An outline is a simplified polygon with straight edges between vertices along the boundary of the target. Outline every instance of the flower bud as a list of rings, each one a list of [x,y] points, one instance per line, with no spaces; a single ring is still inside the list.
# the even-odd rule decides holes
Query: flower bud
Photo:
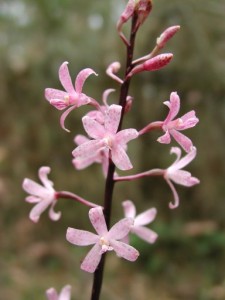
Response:
[[[165,53],[156,56],[152,58],[147,60],[142,64],[140,64],[133,68],[127,76],[127,78],[129,78],[133,76],[133,75],[143,71],[153,71],[158,70],[164,67],[170,62],[173,57],[173,54],[171,53]]]
[[[138,22],[136,26],[139,27],[145,20],[148,16],[152,9],[152,1],[150,0],[136,0],[135,11],[137,13],[138,17]]]
[[[137,19],[135,29],[136,31],[139,27],[145,20],[149,14],[152,8],[152,0],[129,0],[127,4],[125,9],[121,15],[117,23],[117,29],[120,36],[126,45],[129,45],[129,43],[122,31],[122,26],[131,18],[136,14],[137,15]]]
[[[164,53],[166,54],[161,54],[154,57],[148,60],[143,63],[143,70],[148,71],[153,71],[158,70],[162,68],[168,64],[171,60],[173,58],[173,54],[169,53]]]
[[[164,47],[167,42],[173,37],[180,28],[180,26],[178,25],[169,27],[157,38],[156,43],[157,45],[159,49],[160,47],[160,49]]]

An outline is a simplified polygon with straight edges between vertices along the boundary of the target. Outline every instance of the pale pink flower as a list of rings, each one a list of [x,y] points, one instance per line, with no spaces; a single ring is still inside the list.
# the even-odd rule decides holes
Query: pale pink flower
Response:
[[[94,163],[98,163],[102,164],[102,168],[104,176],[106,177],[108,169],[109,155],[109,149],[103,149],[96,152],[94,152],[92,156],[86,157],[82,159],[76,158],[73,159],[72,162],[75,168],[79,170],[83,169],[89,166]],[[74,139],[74,141],[78,146],[85,143],[86,142],[91,141],[85,136],[81,135],[77,135]]]
[[[62,110],[68,108],[62,115],[60,119],[60,123],[63,129],[65,129],[64,123],[66,118],[71,111],[76,108],[87,104],[91,102],[91,98],[90,98],[82,92],[83,86],[87,78],[92,74],[98,75],[91,69],[87,68],[80,71],[76,78],[75,83],[75,87],[73,86],[71,78],[69,73],[68,66],[67,67],[68,62],[64,62],[59,69],[59,78],[61,83],[65,90],[65,91],[49,88],[45,88],[45,95],[46,99],[50,102],[50,104],[57,108],[58,110]]]
[[[153,231],[145,226],[145,225],[149,224],[155,219],[157,211],[156,208],[153,208],[149,209],[138,215],[136,215],[136,210],[135,206],[133,202],[129,200],[127,200],[122,202],[123,210],[124,208],[124,213],[126,218],[132,218],[134,221],[133,226],[132,224],[130,232],[136,235],[147,242],[151,244],[155,242],[158,236],[158,234]],[[128,242],[129,244],[129,236],[128,235],[122,240]]]
[[[88,134],[93,140],[88,141],[78,146],[72,153],[75,159],[83,161],[92,157],[100,151],[105,149],[109,149],[110,151],[111,158],[116,167],[122,170],[127,170],[133,168],[129,158],[126,153],[127,144],[129,141],[138,137],[138,132],[134,129],[125,129],[118,132],[117,131],[120,121],[122,107],[118,105],[112,105],[107,108],[105,113],[103,125],[88,116],[83,117],[82,120],[85,130]]]
[[[81,269],[87,272],[93,273],[98,266],[102,256],[105,252],[114,250],[118,256],[130,261],[134,261],[139,257],[139,253],[136,249],[120,240],[122,239],[129,233],[133,220],[127,218],[123,219],[118,222],[108,231],[103,212],[103,209],[100,207],[96,207],[89,210],[89,217],[91,222],[97,233],[97,234],[82,230],[72,228],[68,228],[66,238],[69,242],[75,245],[81,246],[94,245],[87,255],[84,259],[81,265]]]
[[[56,288],[50,288],[46,291],[46,295],[48,300],[70,300],[71,298],[71,286],[69,285],[67,285],[63,287],[59,295],[56,290],[54,289]]]
[[[37,183],[30,179],[26,178],[24,180],[22,186],[25,191],[31,195],[27,196],[25,200],[30,203],[36,203],[36,204],[31,211],[29,215],[29,218],[34,222],[38,222],[41,214],[50,206],[49,215],[50,219],[54,221],[60,220],[59,219],[61,215],[60,211],[59,213],[54,211],[54,207],[57,201],[55,191],[53,187],[53,182],[49,180],[47,175],[49,174],[51,169],[45,166],[40,168],[38,173],[41,181],[43,185],[41,185]]]
[[[187,152],[190,152],[193,146],[192,141],[187,137],[183,134],[179,132],[193,127],[199,122],[199,120],[195,115],[195,111],[193,110],[187,113],[181,117],[177,119],[173,120],[177,115],[180,109],[180,99],[177,93],[176,92],[172,92],[170,96],[170,101],[165,101],[164,104],[169,107],[169,112],[166,118],[163,123],[162,128],[165,133],[165,134],[158,138],[157,141],[161,143],[168,144],[171,142],[171,136],[175,139],[180,146]]]
[[[190,172],[181,169],[190,163],[196,156],[197,151],[195,147],[192,147],[191,151],[184,156],[185,157],[181,158],[181,149],[177,147],[172,147],[170,152],[171,154],[175,154],[177,157],[175,161],[170,167],[165,170],[164,177],[171,189],[173,193],[174,199],[174,203],[169,203],[169,207],[173,209],[179,206],[179,197],[175,188],[172,182],[172,181],[177,184],[189,187],[193,186],[199,183],[200,182],[198,178],[192,176]]]

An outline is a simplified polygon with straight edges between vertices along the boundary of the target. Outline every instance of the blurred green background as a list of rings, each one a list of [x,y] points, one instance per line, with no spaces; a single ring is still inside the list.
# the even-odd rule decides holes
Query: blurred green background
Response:
[[[90,229],[86,208],[69,200],[60,200],[56,208],[63,212],[61,220],[55,223],[50,221],[46,213],[42,215],[39,224],[34,224],[27,218],[32,205],[24,202],[25,195],[21,187],[24,176],[38,181],[37,170],[41,165],[49,165],[52,169],[50,176],[57,190],[68,190],[101,204],[104,192],[104,181],[99,165],[94,165],[80,172],[76,171],[71,164],[74,134],[83,133],[80,119],[89,109],[83,107],[71,113],[66,122],[67,127],[71,129],[70,135],[59,127],[60,113],[44,99],[44,88],[51,87],[61,89],[57,74],[60,63],[68,60],[72,79],[82,68],[91,67],[100,75],[90,77],[84,86],[84,92],[100,101],[102,93],[106,88],[116,88],[116,92],[110,96],[111,103],[118,101],[118,85],[105,75],[105,70],[109,63],[118,60],[124,67],[125,49],[117,35],[115,25],[127,1],[117,0],[82,0],[1,0],[0,5],[0,221],[0,300],[15,300],[45,299],[44,291],[52,285],[59,291],[64,284],[72,284],[72,299],[89,300],[92,281],[92,276],[79,270],[79,263],[89,249],[72,247],[65,239],[65,232],[68,226],[86,229]],[[169,43],[164,51],[174,53],[174,59],[168,67],[160,71],[140,74],[133,79],[130,94],[135,98],[132,109],[123,126],[141,129],[149,122],[164,119],[168,112],[162,101],[167,100],[171,91],[178,91],[182,104],[180,116],[193,108],[201,121],[196,128],[186,132],[198,150],[198,156],[187,169],[201,180],[201,184],[190,189],[177,186],[181,202],[179,209],[170,211],[167,204],[172,200],[171,191],[161,178],[148,178],[130,183],[119,183],[114,191],[113,223],[122,217],[121,202],[126,199],[134,200],[139,212],[152,206],[158,207],[158,216],[151,227],[159,234],[159,239],[152,247],[134,238],[133,243],[142,253],[135,265],[108,254],[102,299],[112,300],[116,299],[203,300],[225,299],[225,183],[225,156],[225,4],[224,0],[156,0],[150,16],[139,32],[135,54],[136,59],[150,52],[157,37],[168,26],[180,24],[182,29]],[[175,159],[169,155],[170,146],[155,142],[161,132],[154,132],[130,143],[129,154],[134,165],[132,173],[158,167],[165,168]]]

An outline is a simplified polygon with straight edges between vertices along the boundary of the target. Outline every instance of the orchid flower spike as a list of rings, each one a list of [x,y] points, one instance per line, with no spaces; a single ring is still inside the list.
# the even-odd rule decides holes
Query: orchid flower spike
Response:
[[[180,99],[177,93],[176,92],[172,92],[170,96],[170,101],[167,101],[163,103],[169,108],[169,112],[165,120],[163,121],[162,128],[165,133],[165,134],[158,138],[157,141],[161,143],[168,144],[171,142],[171,136],[175,139],[178,144],[187,152],[191,151],[193,147],[192,141],[187,137],[183,134],[179,132],[193,127],[199,122],[199,120],[195,115],[195,111],[193,110],[187,113],[181,117],[177,119],[173,120],[177,115],[180,109]]]
[[[151,11],[152,7],[152,1],[150,0],[129,0],[125,9],[121,15],[117,23],[117,29],[120,36],[124,43],[128,46],[129,46],[129,42],[122,32],[122,27],[135,13],[137,16],[137,20],[135,28],[136,32],[140,25],[142,25],[145,20]]]
[[[138,137],[138,132],[134,129],[125,129],[117,132],[119,125],[121,116],[122,108],[120,105],[112,105],[107,108],[105,113],[103,125],[88,116],[83,117],[82,120],[84,128],[87,133],[93,140],[88,141],[78,146],[72,153],[77,162],[91,159],[101,151],[110,150],[109,153],[114,164],[121,170],[128,170],[133,167],[131,163],[129,158],[126,153],[127,144],[129,141]]]
[[[56,290],[54,289],[56,288],[49,288],[46,292],[46,296],[48,300],[70,300],[71,298],[71,286],[69,285],[67,285],[63,287],[59,295]]]
[[[87,255],[84,259],[81,265],[81,269],[87,272],[94,273],[101,259],[102,254],[108,251],[115,251],[118,256],[130,261],[134,261],[139,257],[139,253],[136,249],[129,245],[121,241],[129,232],[133,221],[131,218],[127,218],[123,219],[118,222],[108,231],[105,220],[102,207],[96,207],[89,210],[89,218],[91,222],[97,233],[97,234],[92,233],[87,231],[70,228],[67,229],[66,239],[71,243],[75,245],[81,246],[94,245]]]
[[[175,154],[177,157],[173,164],[168,168],[165,170],[164,177],[171,189],[174,197],[174,203],[169,202],[169,206],[172,210],[173,209],[179,206],[179,197],[175,188],[172,182],[172,181],[177,184],[189,187],[193,186],[199,183],[200,182],[198,178],[192,176],[190,172],[181,169],[190,163],[196,156],[197,151],[195,147],[192,147],[191,151],[188,153],[181,159],[181,149],[177,147],[172,147],[170,152],[171,154]]]
[[[87,78],[92,74],[98,75],[91,69],[87,68],[80,71],[76,78],[75,83],[75,87],[73,86],[69,72],[68,67],[68,62],[64,62],[59,69],[59,78],[61,83],[65,90],[65,91],[49,88],[45,88],[45,97],[49,102],[49,103],[55,107],[59,110],[62,110],[68,108],[61,116],[60,121],[61,126],[65,131],[70,131],[64,127],[65,120],[69,113],[76,108],[90,103],[93,100],[83,93],[82,92],[83,86]]]
[[[53,187],[53,182],[49,180],[47,175],[49,174],[51,169],[48,167],[44,166],[39,169],[39,177],[43,185],[43,186],[37,183],[30,179],[26,178],[24,180],[22,186],[25,191],[31,195],[27,196],[25,200],[30,203],[36,203],[36,204],[31,211],[29,215],[29,217],[34,223],[38,222],[41,214],[50,206],[49,215],[50,219],[54,221],[58,221],[61,216],[61,212],[56,212],[54,211],[54,207],[57,201],[55,191]]]
[[[129,200],[125,200],[127,201],[122,202],[123,210],[124,208],[124,213],[126,218],[131,218],[135,221],[131,227],[130,233],[132,233],[136,235],[145,241],[151,244],[155,242],[158,236],[158,234],[144,226],[150,223],[155,219],[157,212],[156,208],[153,208],[149,209],[138,215],[136,215],[136,210],[135,206],[133,202]],[[129,243],[129,237],[128,235],[122,240],[125,242]]]

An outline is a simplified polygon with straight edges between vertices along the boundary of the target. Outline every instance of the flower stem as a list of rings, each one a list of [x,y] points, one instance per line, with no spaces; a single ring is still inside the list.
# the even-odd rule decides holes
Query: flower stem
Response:
[[[92,207],[96,207],[100,205],[87,201],[86,199],[85,199],[73,193],[66,191],[59,191],[55,193],[55,195],[56,199],[63,198],[67,199],[71,199],[79,202],[87,206]]]
[[[125,79],[122,84],[120,90],[119,105],[122,105],[122,110],[120,122],[118,129],[120,131],[122,124],[125,111],[126,101],[128,94],[129,87],[130,83],[130,79],[126,79],[127,74],[131,71],[132,67],[133,54],[136,34],[136,28],[137,16],[138,15],[134,14],[132,21],[130,37],[130,42],[127,46],[127,57],[125,75],[124,77]],[[107,227],[109,228],[110,224],[111,211],[113,194],[114,186],[115,183],[114,178],[115,166],[111,159],[109,159],[109,165],[108,170],[105,187],[104,206],[104,214]],[[99,300],[102,284],[103,279],[104,269],[106,254],[103,254],[99,265],[94,274],[94,278],[93,282],[91,300]]]

